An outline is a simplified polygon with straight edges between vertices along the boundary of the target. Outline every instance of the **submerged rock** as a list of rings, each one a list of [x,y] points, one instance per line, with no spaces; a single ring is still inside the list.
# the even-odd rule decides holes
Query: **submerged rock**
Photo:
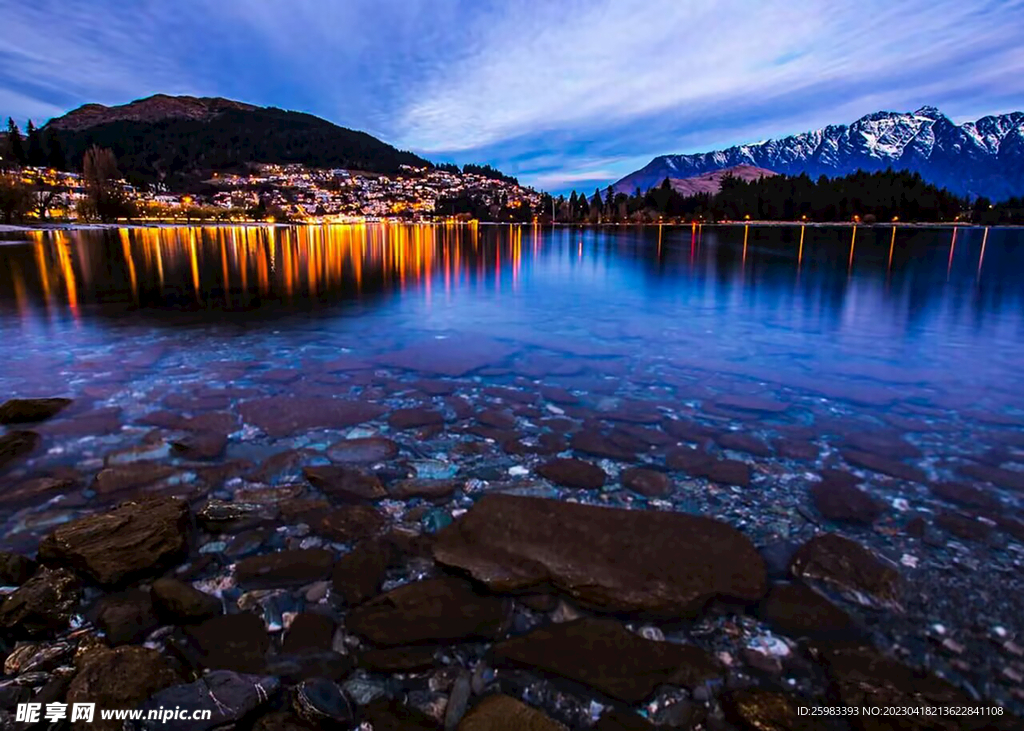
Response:
[[[385,526],[385,519],[384,515],[370,506],[362,505],[348,505],[334,510],[324,515],[317,526],[317,531],[332,540],[341,543],[347,543],[371,537],[378,533]]]
[[[883,606],[895,609],[901,609],[899,601],[900,575],[896,568],[885,563],[869,550],[856,542],[835,534],[821,534],[811,539],[797,550],[790,563],[790,574],[796,578],[821,581],[837,590],[852,601],[868,606]]]
[[[751,476],[750,466],[745,463],[735,460],[721,458],[701,450],[687,447],[678,447],[670,450],[666,456],[666,463],[670,468],[683,471],[692,476],[705,478],[717,483],[736,485],[742,487],[749,487]]]
[[[400,447],[392,440],[382,437],[364,437],[342,440],[329,447],[327,451],[327,456],[336,462],[357,463],[367,463],[388,461],[398,456]]]
[[[73,402],[69,398],[39,398],[37,399],[11,399],[0,405],[0,424],[30,423],[43,421],[54,416]]]
[[[816,639],[850,635],[855,632],[855,624],[847,613],[810,587],[799,582],[774,584],[759,607],[760,617],[780,633],[795,639],[805,637]]]
[[[874,522],[884,510],[884,504],[857,486],[858,478],[848,473],[832,470],[822,472],[822,480],[811,485],[810,492],[813,503],[820,514],[828,520],[869,524]]]
[[[244,559],[236,565],[235,574],[238,585],[245,590],[256,589],[270,589],[296,587],[311,583],[325,578],[333,567],[334,558],[332,553],[323,549],[313,548],[309,549],[290,550],[255,556]]]
[[[665,473],[650,469],[639,467],[632,467],[622,472],[620,478],[621,482],[624,487],[647,497],[664,497],[672,493],[672,481]]]
[[[12,431],[0,436],[0,469],[29,454],[37,448],[40,441],[39,435],[31,431]]]
[[[76,575],[65,569],[51,569],[43,568],[16,590],[5,598],[0,606],[0,626],[11,634],[32,636],[67,628],[71,617],[74,613],[82,595],[80,582]]]
[[[28,480],[4,489],[0,494],[0,505],[9,508],[16,508],[39,505],[58,495],[62,495],[71,491],[76,485],[76,480],[50,477],[42,477]]]
[[[94,703],[101,709],[133,708],[154,694],[180,681],[179,677],[164,657],[156,650],[135,646],[126,646],[113,649],[98,648],[84,654],[78,662],[79,669],[70,684],[67,695],[67,703]],[[106,731],[116,731],[124,725],[122,720],[102,720],[98,713],[92,723],[74,724],[83,728],[96,728]]]
[[[205,731],[234,724],[248,717],[258,708],[270,702],[278,690],[280,683],[276,678],[240,674],[228,671],[215,671],[192,683],[168,687],[152,696],[140,706],[144,717],[152,710],[181,708],[192,710],[210,710],[211,718],[204,720],[195,720],[191,718],[163,720],[155,719],[138,722],[134,727],[143,731]]]
[[[442,500],[448,497],[463,486],[463,481],[452,479],[438,479],[413,478],[400,480],[388,486],[387,491],[392,498],[403,500],[420,497],[430,500]]]
[[[487,697],[476,706],[465,716],[457,727],[458,731],[566,731],[566,727],[540,712],[509,696],[500,694]]]
[[[419,428],[429,426],[439,426],[444,424],[444,414],[432,409],[422,408],[408,408],[393,411],[388,417],[388,423],[391,428],[401,430]]]
[[[613,698],[632,704],[642,702],[661,684],[678,685],[690,687],[720,676],[722,672],[717,663],[707,652],[695,646],[650,640],[628,631],[616,621],[601,619],[582,619],[543,627],[524,636],[511,639],[495,645],[493,652],[496,661],[532,667],[588,685]]]
[[[333,592],[349,606],[356,606],[377,595],[392,557],[392,546],[385,540],[374,540],[361,542],[351,551],[340,558],[334,567],[331,576]]]
[[[341,466],[314,466],[303,468],[303,474],[312,485],[328,496],[347,502],[376,501],[388,496],[378,476],[357,469]]]
[[[92,486],[95,491],[102,495],[107,495],[143,487],[171,478],[178,470],[173,466],[150,461],[121,464],[108,467],[100,471],[93,482]]]
[[[190,524],[190,512],[186,501],[172,498],[154,498],[124,503],[108,513],[84,517],[61,526],[43,540],[39,548],[40,561],[68,566],[104,586],[112,586],[159,572],[183,558],[187,551],[187,537]]]
[[[467,582],[452,578],[437,578],[418,581],[398,587],[356,608],[348,614],[347,627],[377,645],[384,646],[410,645],[422,642],[436,642],[452,640],[493,639],[499,636],[505,625],[510,609],[508,603],[500,598],[478,594]]]
[[[604,485],[608,475],[598,466],[582,460],[561,458],[552,460],[539,466],[536,470],[537,474],[559,485],[579,489],[598,489]]]
[[[510,495],[488,495],[439,535],[433,551],[438,562],[466,571],[496,592],[522,591],[548,584],[587,605],[607,611],[636,612],[673,618],[697,616],[709,600],[722,596],[749,602],[759,600],[768,589],[765,563],[747,538],[722,521],[679,513],[622,510]]]
[[[377,418],[385,413],[386,409],[377,404],[339,399],[292,396],[282,395],[250,400],[241,403],[238,407],[239,412],[247,423],[255,425],[271,437],[282,437],[319,428],[330,428],[337,429],[354,426]]]

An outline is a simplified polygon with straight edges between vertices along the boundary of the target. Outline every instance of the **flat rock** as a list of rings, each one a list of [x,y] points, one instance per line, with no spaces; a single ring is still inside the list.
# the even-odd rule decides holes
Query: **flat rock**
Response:
[[[957,467],[957,472],[970,479],[990,483],[1003,488],[1019,492],[1024,492],[1024,471],[1011,470],[979,463],[968,463]]]
[[[243,612],[238,614],[222,615],[206,620],[200,624],[187,627],[185,633],[193,654],[190,660],[200,668],[217,670],[221,669],[244,673],[261,673],[266,665],[266,653],[271,645],[263,619],[255,614]]]
[[[992,529],[990,525],[980,521],[973,516],[953,511],[940,511],[935,518],[935,525],[947,531],[960,539],[977,542],[985,542],[991,537]]]
[[[101,709],[134,708],[155,693],[180,682],[180,678],[160,652],[152,649],[136,646],[125,646],[113,649],[97,648],[82,655],[78,663],[78,670],[69,686],[66,700],[67,704],[84,703],[94,703]],[[80,723],[81,728],[97,728],[103,731],[119,731],[124,721],[101,719],[97,713],[92,723]]]
[[[640,703],[662,684],[690,687],[721,676],[723,671],[709,654],[696,646],[648,640],[627,630],[614,620],[600,619],[581,619],[575,621],[549,625],[495,645],[492,650],[496,662],[530,667],[590,686],[610,697],[632,704]]]
[[[385,515],[370,506],[362,505],[348,505],[333,510],[322,517],[316,528],[319,533],[336,542],[347,543],[362,540],[373,536],[380,532],[386,523]]]
[[[399,445],[386,437],[366,437],[364,438],[346,439],[331,445],[327,451],[327,455],[332,461],[347,463],[369,463],[386,461],[396,458],[399,453]]]
[[[9,508],[17,508],[41,504],[56,496],[69,492],[76,486],[76,482],[70,479],[51,477],[42,477],[28,480],[6,488],[0,493],[0,505]]]
[[[176,473],[178,469],[173,466],[152,461],[134,462],[107,467],[97,474],[92,486],[97,493],[107,495],[148,486],[167,479]]]
[[[313,466],[303,468],[303,474],[312,485],[330,497],[349,502],[375,501],[387,497],[387,492],[380,480],[376,475],[351,467],[332,465],[330,466]]]
[[[724,484],[729,484],[745,487],[749,486],[751,478],[750,466],[745,463],[735,460],[721,458],[701,450],[687,447],[678,447],[670,450],[666,456],[666,463],[672,469],[680,470],[694,477],[703,477],[712,481]]]
[[[287,550],[245,558],[237,563],[235,569],[235,577],[239,586],[245,590],[287,588],[298,587],[326,578],[334,563],[334,555],[329,551],[317,548]]]
[[[589,606],[608,611],[637,612],[666,617],[697,616],[708,601],[718,596],[756,602],[768,590],[765,563],[749,540],[725,522],[681,513],[623,510],[511,495],[486,495],[453,524],[439,533],[433,552],[439,562],[468,572],[475,578],[498,592],[525,591],[548,584]]]
[[[389,485],[387,489],[389,496],[395,499],[403,500],[420,497],[430,500],[440,500],[449,497],[457,490],[463,487],[465,481],[454,479],[444,479],[412,478],[398,481]]]
[[[319,428],[339,429],[354,426],[377,418],[383,415],[387,409],[377,404],[339,399],[291,396],[273,396],[265,398],[246,401],[239,405],[238,410],[246,422],[256,426],[271,437],[282,437]]]
[[[77,576],[68,570],[43,568],[0,603],[0,626],[11,634],[32,636],[67,628],[71,617],[75,612],[82,595],[81,585]]]
[[[509,696],[500,694],[486,697],[466,714],[457,727],[457,731],[566,731],[566,727],[542,713]]]
[[[827,731],[834,727],[820,717],[800,714],[800,708],[814,705],[806,699],[775,691],[757,688],[747,688],[729,692],[722,698],[722,705],[727,719],[743,731]]]
[[[0,424],[13,424],[41,422],[54,416],[72,403],[72,399],[62,398],[41,398],[39,399],[12,399],[0,404]]]
[[[856,626],[848,614],[812,588],[800,582],[774,583],[759,607],[759,613],[762,619],[780,633],[794,639],[806,637],[817,639],[850,635],[856,631]]]
[[[109,644],[117,646],[132,643],[141,643],[149,633],[158,627],[160,623],[155,613],[150,593],[140,589],[130,589],[126,591],[111,594],[101,597],[91,609],[88,615],[93,622],[105,635]]]
[[[477,413],[475,417],[476,421],[483,425],[495,428],[508,430],[516,427],[517,421],[516,417],[508,411],[499,409],[484,409]]]
[[[921,457],[923,454],[919,448],[903,439],[899,434],[884,432],[854,432],[846,435],[844,441],[851,447],[858,450],[896,459]]]
[[[647,497],[664,497],[672,493],[672,481],[665,473],[641,467],[632,467],[622,472],[620,476],[621,483],[624,487]]]
[[[391,428],[401,430],[443,425],[445,416],[436,410],[424,408],[407,408],[393,411],[388,417],[388,423]]]
[[[469,583],[453,578],[438,578],[418,581],[398,587],[352,610],[348,615],[347,627],[376,645],[385,646],[410,645],[418,643],[464,640],[494,639],[501,633],[510,607],[502,599],[477,593]]]
[[[763,457],[771,457],[773,453],[772,448],[762,440],[749,434],[737,431],[727,431],[716,436],[716,442],[724,449],[728,449]]]
[[[40,560],[53,564],[68,566],[104,586],[111,586],[158,573],[182,559],[187,552],[187,541],[190,522],[190,511],[186,501],[173,498],[152,498],[123,503],[111,512],[84,517],[60,526],[42,541],[39,548]]]
[[[40,437],[37,433],[30,431],[12,431],[0,436],[0,469],[11,463],[32,453],[39,445]]]
[[[929,490],[938,497],[945,500],[969,507],[996,509],[1000,507],[1000,502],[992,490],[968,483],[963,482],[943,481],[929,485]]]
[[[856,486],[856,477],[851,480],[824,475],[821,481],[811,485],[809,491],[814,506],[823,517],[831,521],[871,524],[881,515],[885,508],[883,503]]]
[[[923,470],[896,459],[873,453],[852,449],[843,449],[840,453],[844,460],[850,464],[903,480],[911,482],[927,483],[927,476]]]
[[[912,669],[869,648],[838,647],[825,649],[822,653],[823,660],[833,684],[838,702],[846,706],[867,707],[962,707],[978,705],[967,695],[951,684],[926,671]],[[901,716],[899,728],[909,731],[959,731],[963,729],[998,728],[998,718],[975,716],[912,715]],[[887,731],[893,727],[891,718],[864,715],[858,718],[855,727],[863,731]]]
[[[570,445],[572,449],[583,454],[623,461],[632,461],[636,456],[636,452],[620,446],[608,436],[596,430],[584,430],[573,435],[570,440]]]
[[[228,443],[228,435],[222,432],[206,431],[191,434],[181,439],[172,441],[171,445],[175,452],[189,459],[214,459],[222,455]]]
[[[537,467],[536,472],[541,476],[559,485],[579,489],[599,489],[604,485],[608,477],[604,470],[592,463],[572,458],[556,458]]]
[[[331,578],[333,592],[349,606],[356,606],[377,595],[385,577],[386,570],[393,557],[393,551],[390,542],[378,539],[362,542],[338,560],[332,571]]]
[[[172,578],[160,578],[153,582],[150,589],[151,598],[157,615],[164,620],[173,624],[186,624],[201,621],[219,615],[222,611],[222,604],[219,598],[202,592],[185,582]]]
[[[779,414],[789,409],[789,404],[771,398],[740,394],[727,394],[714,399],[714,406],[768,414]]]
[[[167,708],[185,708],[195,710],[210,710],[210,718],[206,720],[146,720],[135,724],[140,731],[209,731],[214,728],[229,727],[252,715],[255,710],[271,701],[281,684],[276,678],[240,674],[228,671],[215,671],[192,683],[172,686],[155,694],[140,706],[144,717],[152,710]]]
[[[790,572],[793,577],[808,580],[819,580],[837,590],[852,601],[867,606],[882,606],[899,609],[900,576],[898,571],[857,542],[835,534],[827,533],[813,537],[797,550],[790,563]]]

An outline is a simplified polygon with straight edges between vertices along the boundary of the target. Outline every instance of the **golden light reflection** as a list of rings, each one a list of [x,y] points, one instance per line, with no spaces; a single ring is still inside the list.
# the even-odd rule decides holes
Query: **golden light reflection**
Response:
[[[892,228],[892,232],[889,251],[888,259],[887,270],[891,270],[893,258],[894,249],[896,234],[896,227],[895,224]]]
[[[855,247],[857,230],[857,226],[855,224],[852,228],[852,234],[851,238],[849,255],[848,266],[848,273],[852,271],[852,267],[854,256]]]
[[[983,237],[979,259],[978,267],[977,272],[977,276],[980,278],[989,232],[989,227],[985,227]]]

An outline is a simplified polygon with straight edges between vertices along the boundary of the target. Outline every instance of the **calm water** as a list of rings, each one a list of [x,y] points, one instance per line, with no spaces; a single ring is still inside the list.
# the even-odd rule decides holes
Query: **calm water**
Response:
[[[75,404],[38,427],[39,449],[0,468],[0,527],[3,546],[29,552],[52,526],[145,491],[242,500],[318,495],[302,478],[301,466],[328,463],[339,440],[384,433],[402,447],[387,475],[458,476],[466,486],[442,501],[385,500],[379,506],[392,522],[435,531],[484,492],[498,489],[628,507],[681,510],[715,515],[739,527],[759,546],[791,548],[820,530],[840,531],[890,558],[904,575],[904,612],[879,612],[848,602],[844,605],[900,656],[970,684],[985,696],[1018,705],[1005,651],[993,650],[992,631],[1024,637],[1021,607],[1024,521],[1024,234],[1011,230],[896,230],[888,228],[671,228],[557,229],[468,227],[196,228],[8,234],[0,247],[0,396],[70,396]],[[823,516],[808,490],[825,468],[853,473],[876,499],[880,515],[874,523],[836,523]],[[535,477],[536,465],[571,447],[612,476],[601,491],[567,491]],[[731,484],[710,483],[671,464],[678,443],[699,447],[750,470]],[[621,487],[616,476],[630,463],[670,470],[674,486],[667,494],[644,496]],[[443,414],[444,424],[399,423],[394,411],[422,406]],[[174,452],[167,444],[191,433],[214,434],[205,453]],[[929,633],[940,623],[962,650],[944,650]],[[285,532],[227,558],[280,547]],[[43,475],[68,480],[58,490],[32,479]],[[106,466],[115,479],[94,479]]]

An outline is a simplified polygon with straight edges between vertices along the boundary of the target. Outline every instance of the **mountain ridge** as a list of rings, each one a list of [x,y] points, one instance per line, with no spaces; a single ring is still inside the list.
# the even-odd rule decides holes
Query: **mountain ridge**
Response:
[[[1024,113],[1018,112],[987,116],[958,126],[934,106],[924,106],[913,112],[873,112],[848,125],[833,125],[785,137],[703,153],[657,156],[647,165],[612,184],[615,191],[631,193],[637,186],[644,190],[659,184],[666,178],[687,178],[739,165],[751,165],[787,175],[838,176],[864,170],[904,169],[919,173],[926,179],[960,195],[1001,199],[1024,192]]]
[[[86,150],[93,144],[113,150],[122,173],[138,182],[160,182],[176,185],[201,180],[211,170],[236,168],[252,163],[301,163],[310,167],[358,169],[382,173],[395,173],[402,164],[428,168],[432,163],[410,152],[402,151],[364,132],[346,128],[310,114],[249,104],[218,97],[174,96],[159,94],[116,106],[87,104],[49,121],[42,129],[58,138],[70,161],[81,161]]]

